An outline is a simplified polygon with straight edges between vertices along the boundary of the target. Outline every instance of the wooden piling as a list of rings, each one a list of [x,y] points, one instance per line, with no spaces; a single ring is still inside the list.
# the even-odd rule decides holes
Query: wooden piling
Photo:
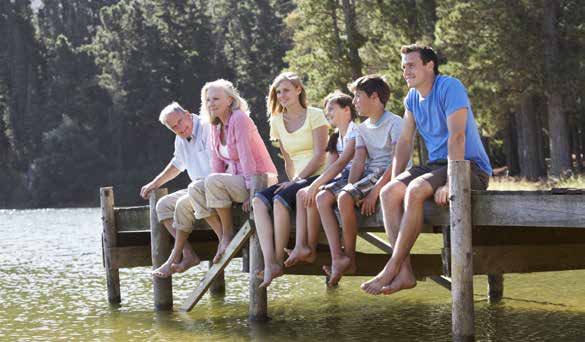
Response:
[[[121,301],[120,289],[119,270],[112,266],[112,259],[111,248],[116,247],[117,243],[114,209],[114,195],[112,187],[102,187],[100,190],[100,196],[101,214],[103,230],[102,235],[102,244],[104,260],[104,264],[106,272],[108,302],[111,304],[119,304]]]
[[[211,284],[209,288],[209,291],[211,295],[221,295],[225,294],[225,276],[224,271],[221,271],[219,275],[217,277]],[[213,261],[211,259],[209,262],[208,260],[208,265],[209,269],[211,269],[213,265]]]
[[[461,160],[450,160],[448,166],[448,171],[450,202],[451,250],[452,301],[452,332],[454,341],[474,341],[474,319],[473,286],[472,234],[470,168],[469,161]]]
[[[259,240],[253,218],[253,214],[251,211],[250,216],[250,223],[253,232],[249,242],[249,294],[250,298],[249,319],[252,321],[264,321],[268,319],[267,310],[267,292],[266,288],[259,288],[261,280],[257,278],[256,273],[264,270],[264,262]],[[250,203],[252,203],[255,193],[264,189],[267,187],[268,179],[267,175],[258,175],[253,177],[250,189]]]
[[[150,226],[151,240],[152,262],[153,270],[161,266],[169,257],[172,249],[171,236],[166,229],[163,224],[159,222],[155,209],[157,201],[168,193],[168,189],[164,188],[155,190],[150,193]],[[154,296],[154,307],[156,311],[172,311],[173,306],[172,285],[172,277],[160,278],[152,276],[153,280]]]
[[[491,304],[496,304],[502,301],[503,295],[503,280],[504,282],[503,274],[500,273],[496,274],[487,274],[488,282],[487,294],[488,296],[488,302]]]

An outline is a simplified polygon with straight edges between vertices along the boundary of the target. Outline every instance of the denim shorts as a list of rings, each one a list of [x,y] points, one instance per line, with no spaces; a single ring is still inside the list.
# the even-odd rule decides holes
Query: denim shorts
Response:
[[[272,186],[262,191],[259,192],[254,196],[262,200],[271,210],[273,205],[273,201],[277,201],[281,202],[284,206],[290,210],[296,210],[296,195],[299,190],[310,185],[314,180],[318,178],[319,175],[296,181],[291,185],[275,194],[276,189],[280,186],[281,183]]]

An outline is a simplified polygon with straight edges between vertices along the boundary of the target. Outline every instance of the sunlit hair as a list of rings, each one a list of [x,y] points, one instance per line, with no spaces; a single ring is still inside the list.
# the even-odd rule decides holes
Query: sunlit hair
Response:
[[[401,47],[400,52],[403,55],[413,52],[419,52],[422,61],[424,66],[431,61],[433,62],[433,69],[435,75],[439,75],[439,67],[438,56],[436,52],[434,51],[432,47],[415,44],[407,45]]]
[[[172,130],[170,126],[169,126],[167,122],[168,116],[172,113],[176,112],[181,114],[185,114],[187,111],[180,105],[176,102],[172,102],[172,103],[163,108],[159,115],[159,121],[168,128]]]
[[[376,92],[381,103],[384,107],[389,99],[390,93],[390,89],[388,84],[382,76],[373,74],[363,76],[357,79],[350,84],[347,85],[349,90],[354,93],[357,91],[364,91],[370,98],[374,92]]]
[[[219,118],[212,113],[208,107],[207,102],[207,93],[210,88],[219,88],[223,89],[227,96],[233,99],[230,110],[232,112],[238,109],[249,115],[249,106],[246,100],[240,96],[238,91],[231,82],[224,79],[219,79],[212,82],[207,82],[201,90],[201,106],[200,115],[212,124],[216,125],[220,123]]]
[[[277,76],[272,83],[270,87],[269,94],[267,100],[267,110],[270,115],[277,115],[286,112],[286,110],[279,102],[277,98],[277,88],[282,81],[290,81],[295,88],[300,87],[302,92],[299,95],[299,102],[303,108],[307,108],[307,97],[305,89],[303,84],[300,78],[296,73],[290,72],[284,72]]]
[[[327,106],[331,104],[336,104],[343,108],[349,108],[351,117],[350,116],[350,121],[354,121],[358,118],[358,114],[356,109],[353,103],[353,99],[350,95],[345,94],[339,90],[336,90],[326,96],[323,102],[324,111],[327,112]],[[337,147],[336,147],[339,137],[339,127],[330,136],[326,149],[326,152],[337,152]]]
[[[323,102],[323,108],[326,113],[326,108],[329,103],[334,103],[338,105],[342,108],[346,108],[349,107],[351,115],[351,121],[355,121],[358,117],[357,111],[353,103],[353,98],[339,90],[336,90],[326,96]]]

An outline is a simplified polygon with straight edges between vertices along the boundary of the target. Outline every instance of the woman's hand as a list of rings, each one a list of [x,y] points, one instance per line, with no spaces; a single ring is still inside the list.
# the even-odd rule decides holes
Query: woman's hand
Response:
[[[276,194],[281,191],[284,190],[296,182],[292,181],[288,181],[280,184],[279,185],[275,191],[274,193]]]
[[[319,190],[319,189],[315,184],[317,183],[312,183],[310,187],[307,189],[305,198],[304,203],[305,208],[307,208],[311,207],[315,205],[315,198]]]
[[[248,213],[250,210],[250,198],[248,198],[250,197],[246,198],[242,204],[242,208],[244,212]]]

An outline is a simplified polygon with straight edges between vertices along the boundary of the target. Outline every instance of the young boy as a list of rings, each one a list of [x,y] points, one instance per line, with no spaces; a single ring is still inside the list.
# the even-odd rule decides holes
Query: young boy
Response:
[[[360,115],[369,118],[358,126],[359,134],[356,141],[356,149],[349,176],[347,185],[342,188],[328,189],[336,195],[343,228],[344,249],[342,250],[338,233],[339,227],[332,208],[323,198],[318,197],[317,202],[322,222],[331,249],[332,264],[330,268],[325,265],[324,270],[329,277],[328,285],[333,286],[338,283],[342,275],[356,273],[355,248],[358,228],[355,207],[361,207],[362,215],[373,215],[376,211],[377,200],[381,189],[391,178],[394,147],[400,135],[402,127],[402,118],[384,109],[389,98],[390,92],[389,85],[378,75],[367,75],[358,79],[348,86],[354,94],[354,103]]]

